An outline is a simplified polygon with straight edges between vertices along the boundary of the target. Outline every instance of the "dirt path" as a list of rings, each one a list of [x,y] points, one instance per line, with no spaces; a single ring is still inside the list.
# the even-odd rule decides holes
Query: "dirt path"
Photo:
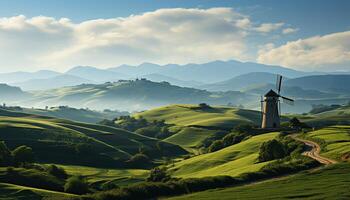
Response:
[[[320,155],[321,148],[320,145],[315,142],[308,140],[297,138],[296,135],[292,135],[294,136],[290,136],[294,139],[304,143],[306,145],[310,147],[310,150],[304,152],[303,155],[304,155],[316,160],[321,163],[327,165],[337,163],[337,161],[324,157]]]

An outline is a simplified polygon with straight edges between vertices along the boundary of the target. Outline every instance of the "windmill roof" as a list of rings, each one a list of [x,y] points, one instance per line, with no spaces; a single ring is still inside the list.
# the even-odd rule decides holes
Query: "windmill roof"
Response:
[[[268,93],[265,94],[265,97],[279,97],[279,96],[276,92],[271,89]]]

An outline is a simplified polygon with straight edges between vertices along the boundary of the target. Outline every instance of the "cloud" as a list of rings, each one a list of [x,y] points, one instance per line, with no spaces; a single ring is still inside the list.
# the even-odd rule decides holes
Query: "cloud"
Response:
[[[257,61],[261,63],[280,65],[302,70],[322,70],[326,71],[343,70],[350,70],[350,30],[345,32],[341,32],[320,36],[311,37],[306,39],[301,39],[289,42],[281,46],[274,48],[260,50]]]
[[[283,23],[264,23],[254,29],[257,31],[263,33],[268,33],[279,29],[285,24]]]
[[[286,28],[282,30],[282,33],[285,34],[290,34],[295,33],[300,29],[294,28]]]

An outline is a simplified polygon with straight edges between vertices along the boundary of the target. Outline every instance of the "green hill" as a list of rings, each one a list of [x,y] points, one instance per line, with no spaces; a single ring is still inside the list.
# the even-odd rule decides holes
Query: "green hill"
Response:
[[[151,138],[139,135],[120,129],[99,125],[75,122],[66,120],[27,114],[0,110],[0,140],[4,140],[11,149],[21,145],[26,145],[32,147],[35,154],[40,162],[47,162],[71,164],[80,164],[96,166],[116,166],[120,165],[119,160],[124,160],[137,153],[141,148],[153,158],[160,158],[163,156],[174,156],[186,153],[183,149],[175,145],[164,142]]]
[[[246,123],[256,124],[260,123],[260,113],[256,111],[247,110],[229,107],[217,106],[206,109],[202,109],[197,105],[170,105],[134,114],[134,117],[138,118],[142,117],[149,121],[157,120],[160,121],[164,119],[165,123],[174,125],[170,130],[175,133],[170,137],[164,140],[172,143],[180,145],[184,147],[191,148],[200,146],[206,139],[213,137],[218,134],[228,131],[240,124],[248,124]]]
[[[29,107],[40,107],[62,105],[66,105],[79,108],[86,107],[97,110],[110,109],[126,110],[129,111],[142,110],[172,104],[178,104],[191,103],[196,104],[204,102],[206,103],[218,105],[226,105],[230,103],[239,105],[249,98],[249,95],[246,95],[240,92],[219,92],[215,93],[197,89],[176,86],[165,82],[158,83],[142,79],[141,80],[129,81],[108,82],[103,84],[84,84],[70,87],[66,87],[44,91],[34,93],[34,97],[30,100],[22,102],[21,105],[25,105]]]
[[[305,137],[317,141],[322,144],[322,150],[321,155],[324,155],[325,157],[332,158],[338,160],[346,160],[350,161],[350,126],[332,126],[324,128],[323,128],[319,130],[313,131],[309,133],[305,134]]]
[[[349,187],[350,181],[350,164],[339,164],[326,167],[320,170],[314,170],[307,172],[303,172],[296,175],[275,179],[247,185],[222,189],[211,190],[178,197],[170,198],[176,200],[194,199],[203,200],[211,200],[218,199],[218,197],[223,200],[240,199],[350,199],[350,193]]]
[[[175,165],[169,169],[173,175],[177,177],[188,178],[196,178],[208,176],[214,176],[223,175],[236,176],[243,173],[248,172],[252,172],[260,170],[264,166],[270,162],[257,163],[257,159],[259,152],[260,145],[264,142],[275,138],[279,134],[276,132],[254,136],[240,143],[228,147],[218,151],[197,156],[175,163]]]
[[[112,119],[119,116],[127,115],[129,114],[128,112],[124,112],[108,110],[100,111],[96,111],[88,109],[82,109],[84,108],[79,109],[66,106],[60,106],[56,107],[53,107],[45,109],[35,108],[9,107],[3,108],[11,111],[27,113],[36,115],[47,116],[51,117],[71,120],[89,123],[96,123],[101,121],[105,119]]]

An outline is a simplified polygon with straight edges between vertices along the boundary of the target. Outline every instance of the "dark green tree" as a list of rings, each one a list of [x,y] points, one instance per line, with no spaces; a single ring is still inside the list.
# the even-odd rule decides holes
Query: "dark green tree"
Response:
[[[21,164],[30,163],[34,162],[34,155],[31,147],[25,146],[27,145],[23,145],[18,147],[12,152],[14,161],[17,165]]]
[[[0,166],[7,166],[11,165],[13,157],[12,159],[12,156],[11,152],[8,148],[5,142],[4,141],[0,141]]]
[[[278,159],[282,158],[286,156],[286,151],[283,144],[280,142],[274,139],[263,143],[260,148],[259,156],[258,158],[260,162],[270,161],[271,160]]]
[[[162,182],[170,180],[171,176],[167,174],[166,168],[161,168],[155,167],[157,168],[153,168],[150,172],[150,174],[148,178],[147,177],[147,181],[154,182]]]
[[[80,176],[74,176],[69,178],[64,186],[64,191],[68,193],[79,194],[77,195],[85,194],[89,192],[89,189],[88,184],[84,178]]]

